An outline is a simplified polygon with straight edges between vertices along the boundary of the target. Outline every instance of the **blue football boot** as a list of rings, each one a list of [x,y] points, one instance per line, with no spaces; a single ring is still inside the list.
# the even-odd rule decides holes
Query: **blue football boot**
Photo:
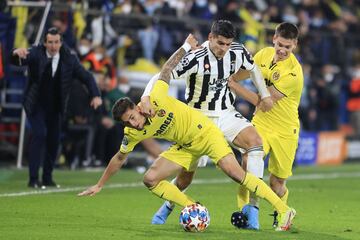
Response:
[[[168,217],[171,213],[174,207],[170,208],[172,207],[167,206],[166,202],[165,202],[154,215],[152,219],[151,223],[154,224],[160,225],[165,224],[166,221]]]
[[[247,226],[245,227],[246,229],[259,230],[260,227],[259,222],[259,209],[256,207],[248,204],[243,207],[242,212],[246,217],[247,215]]]

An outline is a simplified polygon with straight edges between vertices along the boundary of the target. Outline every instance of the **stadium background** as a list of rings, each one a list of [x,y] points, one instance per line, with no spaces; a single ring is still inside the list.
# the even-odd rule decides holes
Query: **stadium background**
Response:
[[[299,215],[290,234],[278,234],[273,232],[268,215],[273,210],[266,204],[262,204],[261,217],[262,232],[258,233],[233,229],[228,220],[235,207],[235,184],[231,183],[212,167],[199,170],[194,184],[188,193],[205,203],[211,213],[212,225],[205,233],[194,237],[198,239],[231,239],[238,235],[242,239],[360,239],[358,204],[360,194],[358,188],[360,152],[359,104],[360,60],[360,2],[355,0],[259,0],[249,1],[181,0],[130,0],[69,1],[52,1],[52,7],[45,27],[55,25],[64,33],[64,42],[78,53],[85,66],[93,72],[108,105],[112,98],[125,94],[137,100],[150,77],[160,69],[161,65],[176,48],[180,46],[189,32],[195,33],[200,42],[205,40],[213,19],[223,18],[231,20],[237,27],[239,35],[236,41],[243,42],[252,53],[270,44],[275,24],[286,20],[298,25],[301,33],[296,54],[303,67],[305,83],[300,109],[302,129],[293,177],[288,182],[291,191],[290,203],[297,208]],[[63,147],[59,147],[58,167],[54,173],[62,188],[58,190],[33,191],[26,188],[27,168],[14,169],[18,152],[22,94],[26,81],[23,69],[10,66],[8,59],[12,49],[18,47],[29,47],[35,40],[44,9],[36,7],[9,7],[6,1],[0,1],[0,207],[0,237],[6,239],[181,239],[186,237],[177,224],[177,214],[173,214],[166,225],[154,228],[149,223],[154,210],[161,204],[141,186],[141,176],[133,168],[141,172],[148,166],[147,155],[141,147],[130,156],[127,169],[115,176],[101,195],[91,199],[76,199],[73,195],[96,181],[100,174],[95,167],[102,166],[107,162],[112,149],[105,150],[104,159],[99,159],[92,140],[103,119],[109,116],[107,112],[94,112],[83,107],[88,98],[80,86],[74,86],[74,94],[80,106],[73,105],[64,125]],[[251,118],[253,107],[238,99],[237,106],[241,112]],[[184,94],[183,83],[173,83],[172,93],[181,99]],[[26,144],[30,136],[26,130],[22,163],[26,167]],[[120,136],[107,135],[107,142],[116,141]],[[83,46],[90,46],[93,51],[89,54]],[[246,87],[253,88],[250,81],[244,81]]]
[[[301,33],[296,54],[303,67],[305,80],[305,85],[299,110],[302,130],[296,164],[340,163],[346,160],[355,160],[360,158],[359,125],[359,92],[360,66],[359,1],[345,1],[325,0],[309,1],[305,0],[279,1],[214,1],[208,0],[184,1],[160,0],[104,1],[54,1],[45,26],[56,25],[64,35],[64,42],[78,53],[83,64],[94,73],[104,98],[108,98],[108,93],[115,89],[131,97],[136,101],[149,78],[160,69],[162,63],[178,47],[189,32],[195,33],[200,42],[206,40],[212,20],[222,18],[230,20],[237,26],[239,36],[235,40],[243,43],[253,53],[264,46],[271,45],[271,37],[276,24],[283,21],[288,21],[298,25]],[[7,60],[12,48],[31,46],[34,43],[44,9],[32,7],[9,7],[4,0],[1,4],[0,55],[0,82],[1,90],[0,135],[1,141],[0,148],[1,164],[13,164],[17,153],[22,92],[26,83],[26,77],[23,70],[9,65]],[[96,113],[73,104],[64,124],[66,130],[63,137],[65,148],[59,149],[60,164],[66,164],[75,167],[92,164],[97,160],[97,165],[105,165],[114,150],[107,150],[99,157],[92,147],[94,139],[88,136],[95,133],[95,139],[102,118],[109,113]],[[253,108],[247,103],[238,98],[237,107],[246,117],[251,118]],[[87,129],[81,132],[84,143],[74,146],[74,133],[78,128]],[[175,83],[172,93],[183,99],[183,84]],[[86,101],[86,94],[82,91],[81,86],[76,86],[73,95],[83,96],[82,101]],[[62,154],[66,148],[75,148],[71,154]],[[26,160],[26,135],[24,145],[24,163]],[[251,81],[244,81],[245,85],[253,89]],[[117,136],[107,136],[104,141],[109,141]],[[83,46],[90,47],[91,51],[87,53]]]

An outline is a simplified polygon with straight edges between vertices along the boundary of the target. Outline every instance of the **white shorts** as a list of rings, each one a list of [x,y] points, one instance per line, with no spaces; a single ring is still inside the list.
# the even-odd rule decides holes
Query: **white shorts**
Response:
[[[224,134],[225,138],[232,147],[239,150],[239,151],[243,153],[246,151],[236,146],[232,143],[233,141],[240,132],[244,129],[250,126],[253,126],[251,122],[241,115],[238,111],[234,110],[230,110],[220,114],[222,115],[217,117],[209,116],[208,116],[220,129]],[[204,167],[210,159],[206,156],[204,156],[199,159],[198,167]]]

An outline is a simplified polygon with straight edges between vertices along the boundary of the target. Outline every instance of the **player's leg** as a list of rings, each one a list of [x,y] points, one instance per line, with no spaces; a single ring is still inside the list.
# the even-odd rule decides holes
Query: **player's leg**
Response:
[[[252,124],[237,111],[233,111],[219,118],[219,128],[223,131],[227,141],[231,143],[231,145],[242,153],[243,169],[262,179],[264,167],[263,154],[264,156],[261,138]],[[238,206],[240,211],[244,208],[244,212],[247,217],[245,227],[251,229],[259,229],[258,210],[258,198],[253,194],[251,203],[249,205],[249,192],[241,185],[238,190],[237,197]]]
[[[177,204],[181,206],[186,206],[195,203],[193,200],[179,190],[177,187],[166,180],[169,177],[179,172],[182,168],[182,166],[178,164],[163,157],[158,157],[152,165],[147,171],[144,176],[143,182],[149,189],[153,193],[159,197],[168,200]]]
[[[228,144],[225,140],[221,140],[223,135],[218,128],[213,128],[208,130],[206,135],[200,143],[197,143],[196,149],[208,149],[201,153],[201,154],[209,156],[217,166],[223,170],[228,176],[240,184],[244,185],[249,191],[255,193],[259,197],[264,198],[274,206],[280,214],[280,222],[277,230],[287,230],[291,224],[292,220],[295,215],[295,211],[287,206],[271,189],[271,188],[260,179],[250,173],[246,173],[241,167]]]
[[[292,167],[295,156],[298,143],[298,138],[293,138],[287,139],[276,135],[272,135],[270,141],[271,141],[272,149],[269,160],[270,184],[270,186],[275,193],[287,204],[288,197],[289,195],[289,191],[286,186],[286,179],[292,175]],[[273,226],[276,227],[278,220],[276,211],[274,211],[274,219]]]
[[[261,179],[263,178],[264,166],[263,156],[264,156],[263,148],[261,139],[259,135],[253,126],[249,126],[241,131],[236,137],[233,141],[235,145],[246,149],[246,155],[245,159],[246,163],[246,170]],[[249,195],[245,189],[239,189],[237,197],[238,201],[238,206],[240,210],[244,213],[248,220],[246,228],[258,230],[260,228],[259,221],[259,201],[258,197],[254,194],[250,192],[250,203],[246,204]]]
[[[280,197],[283,202],[287,204],[287,200],[289,195],[289,192],[286,186],[286,179],[279,178],[275,176],[272,174],[270,174],[270,186],[275,193]],[[272,216],[274,217],[273,223],[273,227],[277,227],[278,225],[278,220],[277,218],[278,214],[276,210],[275,210]]]
[[[296,213],[294,209],[289,208],[262,180],[256,177],[250,173],[246,173],[241,167],[236,160],[233,154],[228,154],[217,162],[218,166],[231,178],[235,181],[246,187],[249,191],[254,193],[257,196],[261,198],[265,198],[278,212],[280,216],[279,225],[275,230],[281,231],[288,230]]]
[[[155,139],[151,138],[147,139],[146,139],[141,142],[144,148],[150,156],[154,158],[155,159],[160,155],[162,151],[161,146]]]
[[[175,204],[173,202],[169,201],[165,201],[154,215],[152,219],[152,224],[165,224],[166,221],[168,217],[171,213],[174,208],[175,208]],[[170,182],[173,184],[178,187],[180,191],[184,192],[191,183],[195,172],[193,171],[187,171],[183,168],[178,175]]]
[[[152,224],[165,224],[166,221],[168,217],[171,213],[175,206],[175,204],[169,201],[165,201],[153,216],[152,220]],[[195,170],[191,171],[187,171],[184,169],[170,182],[173,184],[177,186],[182,192],[186,191],[188,186],[191,184],[194,174]],[[200,167],[204,167],[206,166],[209,159],[209,157],[207,156],[202,156],[197,162],[197,166]],[[217,125],[219,125],[219,118],[217,117],[208,117]],[[170,152],[171,150],[173,155],[177,154],[176,148],[172,147],[171,146]],[[192,166],[192,170],[194,167],[196,166]],[[231,126],[228,128],[231,129]],[[195,162],[193,165],[196,164]]]
[[[285,197],[284,200],[285,204],[287,201],[288,194],[288,190],[286,187],[286,179],[280,178],[272,174],[270,174],[270,186],[271,188],[280,198]]]

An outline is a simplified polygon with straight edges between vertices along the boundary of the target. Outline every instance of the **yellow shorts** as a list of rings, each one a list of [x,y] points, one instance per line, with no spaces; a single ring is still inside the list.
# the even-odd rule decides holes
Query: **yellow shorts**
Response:
[[[194,138],[193,142],[184,146],[177,144],[172,145],[169,149],[160,154],[160,156],[165,158],[180,165],[190,172],[195,171],[197,167],[199,158],[204,155],[209,156],[215,164],[224,157],[229,154],[233,154],[232,150],[227,142],[224,137],[223,133],[214,125],[209,127],[204,133]]]
[[[265,155],[269,154],[269,162],[268,169],[270,173],[279,178],[286,179],[292,175],[292,167],[298,145],[298,138],[293,136],[288,138],[280,135],[273,132],[270,132],[262,128],[255,126],[257,131],[261,137],[263,142],[263,146]]]

